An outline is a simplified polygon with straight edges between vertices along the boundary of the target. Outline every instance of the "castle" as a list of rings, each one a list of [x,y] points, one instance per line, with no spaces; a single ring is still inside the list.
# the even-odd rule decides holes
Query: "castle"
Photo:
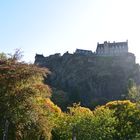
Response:
[[[140,81],[140,77],[139,66],[135,62],[135,54],[128,52],[128,41],[124,42],[117,42],[109,43],[111,42],[97,43],[95,52],[88,50],[77,49],[74,53],[71,54],[67,52],[62,55],[58,53],[45,57],[42,55],[36,54],[34,63],[39,66],[48,68],[52,72],[45,81],[50,85],[55,88],[61,90],[66,91],[69,99],[74,102],[73,97],[75,96],[83,105],[92,106],[93,108],[93,102],[97,103],[99,100],[101,104],[109,100],[116,100],[120,99],[125,92],[128,84],[129,79],[134,79],[139,85]]]
[[[68,51],[62,55],[65,56],[78,55],[89,56],[121,56],[128,55],[133,57],[135,55],[133,54],[128,52],[128,40],[125,42],[113,42],[111,43],[106,41],[102,44],[97,43],[97,47],[95,52],[92,52],[91,50],[75,49],[77,50],[73,53],[75,54],[69,54]],[[36,54],[36,59],[41,60],[45,59],[44,58],[48,59],[46,58],[52,58],[50,59],[61,57],[61,54],[60,53],[56,53],[56,54],[51,55],[47,57],[42,56],[44,55]]]
[[[76,49],[75,54],[88,55],[95,54],[93,55],[102,56],[116,56],[126,54],[128,53],[128,41],[124,42],[115,42],[111,43],[106,41],[102,44],[97,43],[96,53],[95,51],[94,53],[90,50],[88,50]]]

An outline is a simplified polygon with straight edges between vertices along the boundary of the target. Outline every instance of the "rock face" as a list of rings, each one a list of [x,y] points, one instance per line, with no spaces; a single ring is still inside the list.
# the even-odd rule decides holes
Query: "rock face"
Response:
[[[68,52],[61,56],[60,54],[56,54],[45,57],[42,55],[36,55],[35,60],[35,64],[36,64],[42,67],[46,67],[49,68],[52,73],[49,77],[46,82],[50,84],[51,86],[68,93],[69,101],[72,102],[81,102],[82,105],[89,106],[89,107],[95,105],[99,103],[101,104],[106,102],[112,100],[120,99],[125,96],[128,83],[129,79],[133,79],[137,84],[140,84],[140,69],[139,65],[135,63],[135,58],[134,54],[130,53],[128,53],[118,56],[97,56],[93,54],[86,55],[78,54],[69,54]]]

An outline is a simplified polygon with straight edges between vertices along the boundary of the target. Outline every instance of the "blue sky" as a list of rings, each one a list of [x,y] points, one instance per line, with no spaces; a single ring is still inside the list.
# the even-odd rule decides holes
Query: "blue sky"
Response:
[[[36,53],[42,54],[45,56],[56,53],[63,53],[67,51],[73,53],[76,48],[89,49],[95,51],[97,43],[98,42],[102,43],[107,40],[111,42],[116,41],[126,41],[128,38],[129,51],[135,53],[138,62],[140,63],[140,44],[139,40],[140,36],[140,0],[0,0],[0,52],[11,53],[17,48],[20,48],[23,52],[24,57],[22,58],[27,62],[34,62],[34,58]]]

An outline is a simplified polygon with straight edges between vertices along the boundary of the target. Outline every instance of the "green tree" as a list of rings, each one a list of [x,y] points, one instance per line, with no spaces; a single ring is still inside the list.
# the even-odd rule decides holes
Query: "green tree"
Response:
[[[56,126],[53,130],[53,140],[71,140],[73,135],[75,135],[77,139],[78,140],[104,140],[111,139],[113,140],[113,135],[115,132],[114,126],[116,121],[115,122],[115,118],[113,116],[113,111],[109,110],[110,109],[100,107],[98,108],[93,112],[89,109],[84,107],[82,107],[78,104],[74,104],[74,106],[69,108],[69,112],[68,113],[64,113],[58,120],[58,122]]]
[[[117,124],[115,126],[116,133],[115,134],[113,140],[132,140],[137,137],[140,133],[140,111],[137,107],[135,103],[130,102],[129,100],[124,100],[126,101],[115,101],[107,103],[104,107],[110,108],[109,109],[114,111],[114,115],[113,115],[116,119]]]
[[[132,80],[130,78],[128,85],[128,92],[127,90],[128,94],[128,97],[126,98],[130,99],[133,103],[134,102],[138,105],[140,102],[140,87],[136,85],[136,83]]]
[[[57,88],[52,88],[52,93],[51,100],[60,107],[63,111],[66,110],[69,103],[68,93],[61,90],[55,89]]]

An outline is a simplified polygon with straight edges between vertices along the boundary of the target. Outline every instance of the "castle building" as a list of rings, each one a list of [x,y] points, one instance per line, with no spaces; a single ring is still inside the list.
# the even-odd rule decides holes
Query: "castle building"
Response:
[[[106,41],[102,44],[97,43],[99,44],[97,44],[96,55],[103,56],[109,56],[107,55],[114,56],[121,55],[122,53],[122,55],[126,53],[128,53],[128,41],[124,42],[115,42],[111,43]]]
[[[91,50],[75,49],[77,50],[73,53],[77,55],[90,56],[121,56],[126,54],[133,55],[130,53],[128,53],[128,41],[124,42],[113,42],[111,43],[106,41],[102,44],[97,43],[97,47],[95,52],[92,52]],[[61,54],[59,53],[55,53],[57,54],[51,55],[50,54],[49,58],[56,58],[61,57]],[[35,58],[36,57],[39,60],[41,60],[45,58],[44,56],[40,54],[36,54]],[[64,55],[66,56],[67,55],[71,55],[73,54],[69,54],[67,51]]]
[[[77,49],[76,48],[75,54],[88,55],[92,54],[92,51],[90,50]]]

